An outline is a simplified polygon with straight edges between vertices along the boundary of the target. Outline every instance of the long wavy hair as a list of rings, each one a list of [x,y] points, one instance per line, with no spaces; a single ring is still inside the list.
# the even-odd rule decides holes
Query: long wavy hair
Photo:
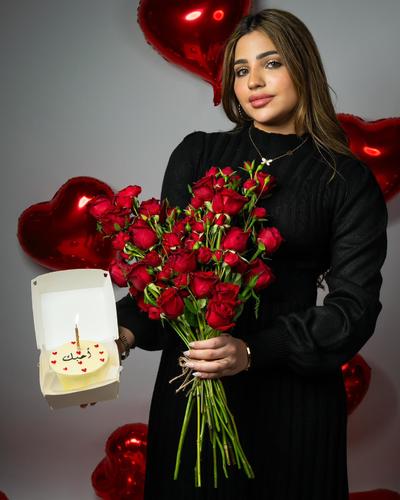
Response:
[[[235,78],[234,67],[235,50],[238,40],[243,36],[257,30],[268,36],[275,46],[288,70],[298,95],[298,103],[295,113],[295,131],[299,135],[300,130],[310,134],[315,145],[322,157],[334,170],[333,177],[336,171],[335,153],[354,157],[348,145],[348,141],[336,115],[330,94],[330,90],[318,48],[310,32],[301,20],[289,12],[277,9],[265,9],[256,14],[244,17],[228,41],[225,50],[222,80],[222,104],[227,117],[236,124],[236,128],[242,128],[248,120],[252,120],[243,112],[239,114],[239,103],[234,92],[234,82]]]

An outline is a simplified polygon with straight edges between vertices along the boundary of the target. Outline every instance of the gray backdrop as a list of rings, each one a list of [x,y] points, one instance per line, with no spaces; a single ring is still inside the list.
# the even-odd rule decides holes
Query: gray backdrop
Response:
[[[71,499],[94,499],[89,475],[104,455],[104,444],[110,433],[119,426],[131,422],[147,422],[150,399],[160,353],[136,350],[123,371],[119,399],[83,410],[79,408],[51,411],[42,397],[38,382],[37,355],[31,310],[30,279],[48,270],[33,263],[21,250],[16,238],[17,218],[31,204],[50,199],[63,182],[74,176],[89,175],[104,181],[117,190],[134,182],[144,187],[143,198],[159,196],[162,176],[169,154],[184,135],[195,130],[224,130],[230,127],[220,107],[213,107],[211,86],[161,58],[146,42],[136,20],[137,0],[1,0],[0,5],[0,107],[1,175],[1,255],[4,279],[1,300],[2,325],[0,489],[16,500]],[[258,1],[253,8],[278,7],[292,11],[305,21],[313,33],[320,48],[331,85],[337,94],[337,111],[356,114],[370,120],[400,115],[399,78],[399,39],[400,2],[396,0],[338,0],[334,2],[305,0],[284,0],[280,2]],[[384,282],[382,291],[383,311],[378,321],[376,333],[361,353],[372,368],[372,382],[366,398],[349,420],[349,476],[352,491],[384,487],[400,490],[399,412],[400,376],[399,372],[398,299],[400,293],[397,250],[400,237],[400,195],[388,203],[390,216],[388,257],[383,270]]]

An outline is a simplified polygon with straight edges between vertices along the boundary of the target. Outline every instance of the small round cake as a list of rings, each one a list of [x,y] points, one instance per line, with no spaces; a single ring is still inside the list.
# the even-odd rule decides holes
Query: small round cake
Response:
[[[102,344],[96,341],[80,340],[79,349],[75,340],[62,345],[54,350],[50,351],[49,362],[51,368],[59,377],[61,381],[68,384],[68,380],[77,382],[79,381],[83,384],[88,383],[92,383],[94,380],[92,376],[100,371],[107,363],[109,358],[107,350]]]

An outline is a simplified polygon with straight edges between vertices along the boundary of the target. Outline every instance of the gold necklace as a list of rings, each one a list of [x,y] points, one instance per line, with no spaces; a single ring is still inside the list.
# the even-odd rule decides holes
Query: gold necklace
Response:
[[[259,149],[256,145],[252,137],[251,132],[251,125],[248,129],[248,132],[249,138],[253,146],[259,155],[261,159],[261,164],[265,164],[268,166],[270,166],[272,162],[286,156],[290,156],[291,155],[301,147],[303,146],[308,139],[308,136],[297,146],[293,149],[288,150],[287,152],[274,158],[272,158],[268,159],[263,156]]]

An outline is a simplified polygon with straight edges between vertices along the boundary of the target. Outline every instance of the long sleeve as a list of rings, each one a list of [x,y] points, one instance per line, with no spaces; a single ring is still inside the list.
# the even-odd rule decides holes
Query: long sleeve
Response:
[[[381,269],[386,257],[387,245],[386,229],[387,225],[387,208],[381,191],[371,171],[364,165],[348,158],[344,163],[336,182],[326,188],[326,208],[329,212],[331,223],[330,252],[330,265],[326,280],[330,292],[325,297],[322,306],[314,306],[301,311],[279,316],[275,318],[271,325],[252,334],[247,340],[252,353],[252,361],[254,369],[261,369],[271,365],[284,365],[302,373],[324,372],[336,369],[356,354],[374,332],[377,319],[382,307],[379,297],[382,282]]]
[[[193,182],[197,170],[202,149],[202,139],[203,133],[199,132],[195,132],[185,137],[172,153],[167,166],[162,185],[161,199],[168,199],[171,206],[176,206],[185,207],[189,200],[189,193],[187,187]],[[116,303],[117,309],[118,324],[127,328],[133,332],[135,336],[135,346],[147,350],[159,350],[164,348],[166,341],[166,332],[162,326],[160,321],[150,320],[146,314],[139,309],[134,299],[128,294]]]

